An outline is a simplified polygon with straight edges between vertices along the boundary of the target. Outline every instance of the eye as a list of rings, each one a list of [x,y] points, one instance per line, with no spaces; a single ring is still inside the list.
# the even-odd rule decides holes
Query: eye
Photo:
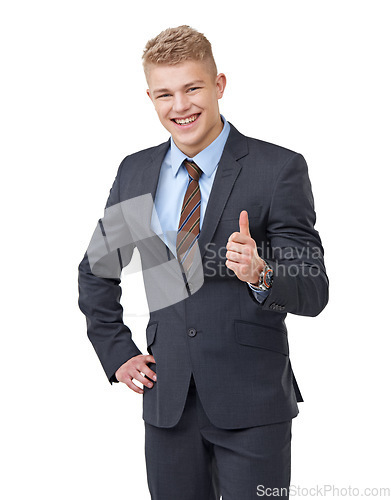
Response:
[[[168,97],[171,95],[169,94],[164,94],[157,96],[157,99]]]
[[[191,92],[195,91],[196,90],[200,89],[200,87],[191,87],[193,88],[189,88],[188,91]]]

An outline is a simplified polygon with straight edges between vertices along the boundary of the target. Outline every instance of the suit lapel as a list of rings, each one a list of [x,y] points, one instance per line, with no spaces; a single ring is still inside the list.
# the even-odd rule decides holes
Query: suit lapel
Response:
[[[151,193],[153,201],[155,200],[159,176],[162,163],[170,145],[170,139],[164,143],[156,147],[151,155],[149,165],[148,163],[142,171],[141,185],[144,193]]]
[[[156,195],[157,189],[161,166],[168,150],[170,146],[170,138],[169,140],[155,148],[152,153],[149,162],[142,171],[141,178],[141,184],[143,193],[147,194],[151,194],[152,198],[151,203],[149,204],[145,214],[141,214],[150,230],[150,234],[156,234],[151,227],[152,211]],[[162,234],[157,234],[162,243],[166,247],[167,259],[171,260],[176,258],[164,241]],[[157,244],[155,239],[155,244]]]
[[[206,246],[212,239],[222,215],[227,202],[236,180],[242,168],[238,160],[248,154],[247,140],[243,135],[239,133],[235,127],[230,123],[230,132],[218,166],[207,206],[199,239],[200,254],[202,259],[206,250]]]

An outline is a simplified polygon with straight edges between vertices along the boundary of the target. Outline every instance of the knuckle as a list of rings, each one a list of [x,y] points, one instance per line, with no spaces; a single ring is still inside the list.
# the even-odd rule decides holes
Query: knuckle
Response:
[[[129,371],[129,375],[133,380],[133,378],[137,378],[138,373],[140,373],[135,369],[133,369]]]

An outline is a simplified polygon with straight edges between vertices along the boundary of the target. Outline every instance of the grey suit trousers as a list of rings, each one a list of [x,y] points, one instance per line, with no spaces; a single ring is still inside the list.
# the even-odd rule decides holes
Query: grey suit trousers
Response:
[[[152,500],[220,500],[221,495],[223,500],[247,500],[259,498],[278,487],[280,493],[279,498],[289,498],[289,489],[291,469],[291,426],[292,420],[260,426],[238,429],[221,429],[214,426],[207,417],[199,398],[193,377],[192,376],[183,414],[177,425],[170,428],[160,428],[145,422],[145,452],[148,484]]]

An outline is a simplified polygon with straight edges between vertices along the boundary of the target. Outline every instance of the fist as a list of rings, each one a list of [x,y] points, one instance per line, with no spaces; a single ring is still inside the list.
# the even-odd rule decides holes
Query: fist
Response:
[[[250,233],[248,215],[247,211],[241,211],[239,219],[239,232],[232,233],[229,238],[226,246],[227,250],[226,255],[226,263],[227,268],[231,269],[241,281],[248,282],[258,287],[259,276],[266,263],[259,257],[255,240],[252,239]]]

